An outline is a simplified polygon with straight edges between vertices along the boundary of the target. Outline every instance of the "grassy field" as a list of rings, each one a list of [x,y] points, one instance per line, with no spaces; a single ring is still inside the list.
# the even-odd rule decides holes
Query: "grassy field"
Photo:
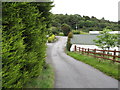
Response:
[[[46,68],[44,69],[43,70],[39,77],[31,79],[31,83],[30,81],[29,83],[25,85],[25,88],[54,88],[54,72],[51,66],[50,65],[46,65]]]
[[[120,72],[120,71],[117,70],[119,69],[118,68],[119,64],[118,63],[114,63],[111,61],[107,60],[99,59],[92,57],[84,55],[82,55],[78,53],[74,52],[70,52],[66,51],[67,54],[72,57],[78,60],[90,65],[97,69],[110,76],[118,80],[120,80],[120,78],[119,73],[117,73]]]

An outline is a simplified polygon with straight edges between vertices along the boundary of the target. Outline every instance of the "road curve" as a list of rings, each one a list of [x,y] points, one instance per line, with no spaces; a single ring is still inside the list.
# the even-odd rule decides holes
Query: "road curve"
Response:
[[[64,49],[67,39],[67,37],[58,36],[59,40],[55,43],[48,43],[47,46],[48,46],[47,51],[47,61],[46,59],[47,63],[48,63],[52,65],[55,71],[55,88],[118,88],[118,81],[104,74],[98,70],[88,65],[83,63],[83,62],[78,61],[69,56],[65,54]]]

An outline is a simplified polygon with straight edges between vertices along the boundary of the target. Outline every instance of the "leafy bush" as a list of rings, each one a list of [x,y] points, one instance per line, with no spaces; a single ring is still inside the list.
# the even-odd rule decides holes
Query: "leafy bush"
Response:
[[[50,43],[53,41],[52,37],[49,37],[48,40],[49,44]]]
[[[20,2],[3,2],[2,4],[3,8],[2,12],[3,16],[2,20],[3,28],[2,35],[3,33],[2,42],[2,53],[3,51],[2,58],[2,87],[5,88],[22,88],[27,82],[31,80],[31,78],[37,77],[42,70],[43,68],[46,55],[46,40],[47,42],[46,34],[46,30],[47,22],[49,21],[47,17],[46,19],[45,12],[43,16],[42,11],[37,7],[42,7],[42,9],[46,10],[46,13],[48,13],[51,6],[51,4],[45,3],[38,3]],[[47,6],[42,6],[43,4]],[[46,16],[48,17],[50,15]]]
[[[65,35],[61,32],[60,31],[59,36],[63,36]]]
[[[48,43],[54,42],[55,38],[55,35],[54,34],[48,38]]]

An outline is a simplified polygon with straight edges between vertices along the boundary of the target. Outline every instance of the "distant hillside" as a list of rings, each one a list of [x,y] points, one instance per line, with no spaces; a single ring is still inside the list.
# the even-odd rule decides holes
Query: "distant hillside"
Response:
[[[69,15],[65,14],[66,15],[60,14],[53,14],[52,17],[52,26],[55,27],[59,30],[60,30],[62,24],[64,24],[64,23],[69,25],[70,27],[71,25],[71,29],[74,30],[80,30],[85,32],[94,31],[102,31],[104,27],[105,28],[108,28],[113,30],[114,31],[120,31],[120,25],[118,25],[118,22],[114,22],[107,20],[103,19],[105,18],[99,19],[95,18],[97,17],[91,16],[93,17],[86,16],[82,16],[77,14],[73,15]]]

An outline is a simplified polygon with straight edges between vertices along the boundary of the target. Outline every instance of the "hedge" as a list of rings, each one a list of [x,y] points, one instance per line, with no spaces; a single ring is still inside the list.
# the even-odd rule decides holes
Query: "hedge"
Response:
[[[2,87],[5,88],[23,88],[24,86],[31,78],[36,77],[39,75],[43,68],[45,60],[46,54],[46,40],[47,42],[46,34],[46,30],[48,26],[48,18],[45,17],[48,17],[44,14],[47,13],[47,16],[51,8],[51,3],[40,3],[18,2],[3,2],[2,5],[3,6],[2,11],[3,20],[2,21],[3,28],[2,33],[2,77]],[[45,12],[44,12],[39,8],[43,7],[41,8],[47,11]]]

